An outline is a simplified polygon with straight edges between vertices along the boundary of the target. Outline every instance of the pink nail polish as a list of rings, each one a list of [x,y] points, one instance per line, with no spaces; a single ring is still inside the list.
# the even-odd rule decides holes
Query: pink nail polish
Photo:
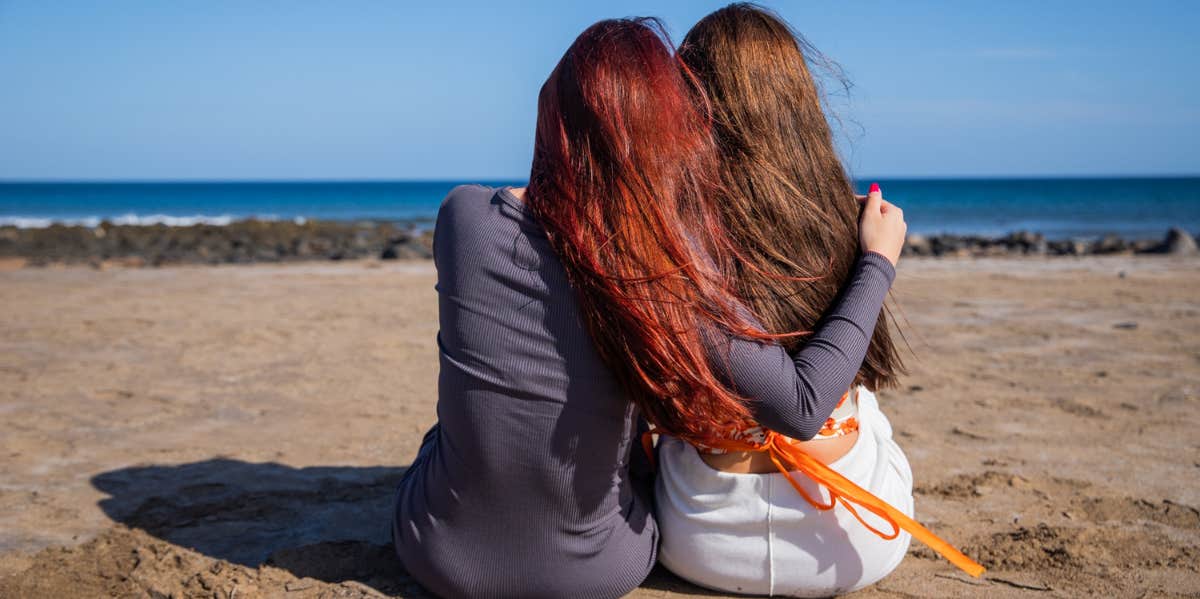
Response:
[[[881,192],[881,189],[878,183],[872,183],[869,189],[869,193],[874,193]]]

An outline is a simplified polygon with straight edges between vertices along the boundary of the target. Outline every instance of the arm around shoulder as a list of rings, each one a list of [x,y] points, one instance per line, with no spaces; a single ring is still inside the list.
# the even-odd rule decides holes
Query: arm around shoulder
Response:
[[[807,440],[815,436],[853,381],[865,357],[875,325],[895,275],[894,266],[882,255],[868,253],[859,259],[853,275],[838,301],[814,333],[795,355],[790,355],[778,344],[731,338],[728,347],[728,364],[733,384],[737,392],[747,399],[755,418],[766,427],[796,439]]]

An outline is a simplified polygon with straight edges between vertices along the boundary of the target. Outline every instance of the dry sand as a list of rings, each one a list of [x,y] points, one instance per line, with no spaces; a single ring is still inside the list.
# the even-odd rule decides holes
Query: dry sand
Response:
[[[350,597],[424,594],[391,557],[386,528],[391,491],[435,416],[436,312],[431,263],[357,263],[145,269],[6,269],[0,279],[0,596]],[[984,580],[970,580],[918,544],[894,575],[856,597],[1200,596],[1200,471],[1200,261],[1116,256],[1108,259],[905,260],[896,290],[915,355],[903,388],[880,396],[915,470],[918,518],[991,568]],[[634,597],[676,597],[708,594],[658,570]]]

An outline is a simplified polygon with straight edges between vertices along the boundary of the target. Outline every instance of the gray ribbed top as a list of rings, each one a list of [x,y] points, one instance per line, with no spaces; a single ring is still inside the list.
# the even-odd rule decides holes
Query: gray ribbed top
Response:
[[[427,436],[398,490],[395,535],[396,550],[409,572],[431,591],[446,597],[618,597],[638,586],[655,563],[657,537],[651,503],[652,480],[630,474],[631,450],[637,448],[637,412],[594,349],[561,265],[535,219],[509,190],[463,185],[450,192],[438,214],[433,251],[438,272],[440,369],[436,425]],[[755,414],[765,426],[798,439],[813,437],[859,369],[894,271],[887,259],[871,253],[862,258],[841,300],[805,347],[793,359],[780,346],[735,339],[728,344],[731,369],[738,391],[752,399]]]

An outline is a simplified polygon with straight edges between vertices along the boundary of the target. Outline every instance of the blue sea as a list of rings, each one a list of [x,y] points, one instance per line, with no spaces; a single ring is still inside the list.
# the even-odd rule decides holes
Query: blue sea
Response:
[[[407,182],[340,182],[0,183],[0,225],[42,227],[57,223],[94,226],[104,219],[119,224],[187,225],[197,223],[222,224],[245,218],[280,220],[369,220],[410,222],[429,227],[443,196],[460,181],[411,181]],[[1172,225],[1200,233],[1200,177],[1137,178],[878,179],[888,199],[904,207],[910,232],[923,234],[946,233],[998,236],[1017,230],[1039,231],[1051,239],[1096,237],[1113,232],[1129,239],[1160,238]],[[483,181],[488,185],[521,184],[516,181]]]

